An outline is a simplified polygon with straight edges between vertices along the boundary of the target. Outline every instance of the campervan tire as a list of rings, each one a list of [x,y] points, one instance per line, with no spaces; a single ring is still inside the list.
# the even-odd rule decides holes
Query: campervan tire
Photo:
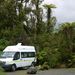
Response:
[[[32,62],[31,66],[35,66],[36,63],[34,62]]]
[[[12,71],[15,71],[16,69],[16,65],[15,64],[11,66]]]

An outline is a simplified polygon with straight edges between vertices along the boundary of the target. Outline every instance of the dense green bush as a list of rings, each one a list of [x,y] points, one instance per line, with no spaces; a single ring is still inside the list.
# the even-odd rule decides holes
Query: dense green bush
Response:
[[[72,67],[75,63],[75,22],[69,23],[63,23],[59,25],[57,25],[58,29],[57,30],[55,26],[56,24],[56,19],[55,17],[51,15],[51,9],[54,8],[54,5],[46,5],[46,10],[48,11],[46,15],[47,15],[46,19],[48,20],[46,21],[44,21],[44,17],[43,16],[44,14],[43,9],[45,8],[41,8],[40,5],[43,1],[44,0],[33,0],[30,2],[29,0],[23,1],[25,0],[21,0],[21,3],[16,0],[0,0],[0,51],[2,51],[5,47],[9,45],[13,45],[18,43],[20,42],[24,44],[25,45],[32,45],[36,47],[37,52],[38,66],[39,64],[42,65],[44,69],[45,68],[49,66],[49,68],[53,68],[58,66],[63,67]],[[25,7],[21,4],[23,4],[24,1]],[[35,7],[34,9],[32,8],[33,6]],[[16,11],[17,9],[18,11],[18,12]],[[45,63],[46,62],[48,63]]]
[[[48,62],[44,62],[40,69],[43,70],[48,70],[50,68],[48,64]]]
[[[9,45],[10,41],[4,39],[0,39],[0,51],[2,51],[5,47]]]
[[[60,58],[61,60],[60,54],[58,50],[59,49],[53,49],[55,50],[51,49],[53,50],[48,50],[51,48],[45,48],[45,50],[42,50],[42,51],[38,53],[37,57],[38,57],[39,64],[44,65],[46,61],[47,63],[47,64],[50,68],[54,68],[59,62],[60,64]]]

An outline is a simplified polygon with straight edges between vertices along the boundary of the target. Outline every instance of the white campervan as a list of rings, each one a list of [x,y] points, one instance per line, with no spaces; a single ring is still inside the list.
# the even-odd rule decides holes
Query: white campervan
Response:
[[[4,49],[2,54],[1,55],[0,59],[0,63],[3,69],[8,70],[10,69],[14,71],[17,69],[15,68],[26,67],[30,66],[34,63],[36,63],[36,55],[35,57],[36,53],[34,46],[24,46],[20,44],[22,43],[20,43],[14,46],[9,46]]]

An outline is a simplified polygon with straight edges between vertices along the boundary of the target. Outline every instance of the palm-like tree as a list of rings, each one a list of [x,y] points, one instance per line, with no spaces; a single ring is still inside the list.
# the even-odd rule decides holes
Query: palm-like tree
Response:
[[[47,9],[47,27],[48,27],[47,31],[49,31],[48,28],[49,30],[49,26],[50,22],[49,22],[51,18],[52,9],[57,7],[53,4],[44,4],[46,5],[42,5]]]
[[[69,22],[65,23],[62,24],[60,30],[61,28],[61,34],[63,34],[64,38],[65,42],[66,40],[66,45],[69,51],[70,50],[71,52],[74,51],[75,48],[74,45],[75,47],[74,42],[75,33],[74,35],[75,29],[75,23],[74,22],[72,23],[67,23]]]

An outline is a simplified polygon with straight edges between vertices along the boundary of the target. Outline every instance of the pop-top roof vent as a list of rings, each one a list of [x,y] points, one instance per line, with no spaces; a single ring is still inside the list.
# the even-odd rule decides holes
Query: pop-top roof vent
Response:
[[[18,43],[17,46],[21,46],[22,44],[23,43]]]

